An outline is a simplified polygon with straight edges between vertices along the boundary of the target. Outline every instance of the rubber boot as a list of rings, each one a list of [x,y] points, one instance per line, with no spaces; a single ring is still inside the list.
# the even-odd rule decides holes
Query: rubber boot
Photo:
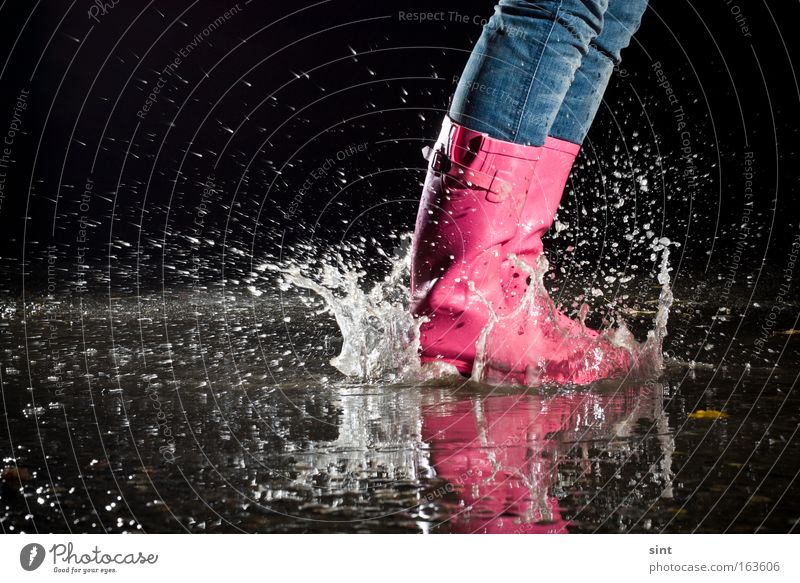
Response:
[[[427,151],[429,164],[412,244],[411,313],[427,320],[419,327],[422,363],[443,362],[454,366],[463,374],[471,374],[479,349],[492,380],[531,383],[550,381],[584,383],[611,375],[625,367],[629,354],[620,354],[616,360],[605,357],[615,349],[607,342],[597,350],[597,334],[557,311],[540,282],[532,275],[542,251],[541,237],[551,227],[578,145],[550,138],[540,147],[512,144],[465,128],[446,118],[434,148]],[[537,293],[528,292],[533,284]],[[553,374],[542,374],[549,367]]]
[[[505,303],[500,273],[507,256],[503,247],[518,235],[518,227],[541,149],[500,141],[458,125],[445,118],[439,137],[433,149],[426,154],[429,164],[412,244],[411,307],[412,314],[428,318],[420,330],[421,355],[423,362],[440,361],[453,365],[462,373],[469,374],[473,366],[477,339],[489,320],[490,310],[502,310]]]
[[[522,299],[531,282],[529,277],[520,266],[525,264],[531,269],[536,269],[539,257],[543,251],[542,237],[551,228],[562,198],[568,178],[580,149],[580,145],[548,137],[544,146],[540,150],[537,164],[539,171],[535,173],[527,195],[516,234],[503,248],[513,259],[505,260],[501,267],[500,278],[505,283],[504,292],[505,312],[517,305],[518,301]],[[560,326],[576,333],[581,331],[590,337],[597,337],[597,331],[581,327],[581,321],[575,321],[556,309],[553,314]]]
[[[558,310],[545,288],[542,280],[547,264],[539,265],[542,254],[542,236],[551,226],[579,148],[576,144],[548,138],[540,153],[535,174],[522,213],[517,234],[504,247],[510,258],[501,264],[500,280],[504,282],[503,306],[496,314],[497,318],[484,332],[481,368],[478,380],[529,385],[556,383],[588,384],[600,379],[625,375],[634,367],[636,343],[625,327],[602,334],[585,326],[584,321],[589,306],[582,307],[579,320],[574,320]]]
[[[568,177],[580,148],[579,145],[548,137],[544,147],[540,148],[537,164],[539,171],[535,173],[527,195],[516,234],[505,246],[509,253],[513,253],[517,261],[508,260],[504,262],[501,277],[507,282],[506,287],[507,302],[514,305],[515,299],[520,299],[528,286],[528,279],[519,267],[519,260],[535,269],[539,257],[543,250],[542,238],[552,225],[561,201]]]

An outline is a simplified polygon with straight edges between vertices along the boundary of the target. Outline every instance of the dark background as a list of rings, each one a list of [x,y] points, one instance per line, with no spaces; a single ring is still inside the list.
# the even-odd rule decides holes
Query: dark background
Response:
[[[184,58],[144,120],[136,116],[163,69],[199,33],[235,3],[220,1],[120,2],[92,21],[87,14],[93,2],[5,1],[0,10],[0,55],[3,63],[0,104],[0,131],[6,131],[20,90],[30,91],[20,133],[16,136],[0,216],[4,289],[15,298],[23,285],[35,290],[44,287],[48,247],[58,271],[57,292],[68,295],[113,281],[122,291],[135,285],[173,286],[199,276],[219,281],[233,274],[248,274],[262,259],[298,253],[298,241],[312,243],[302,252],[313,255],[341,240],[364,245],[367,257],[373,244],[392,247],[395,235],[412,230],[424,164],[419,149],[434,138],[458,75],[481,29],[472,19],[491,15],[492,2],[240,2],[238,11]],[[654,1],[612,84],[575,172],[559,218],[570,226],[552,246],[552,255],[589,270],[626,261],[647,247],[648,234],[663,235],[677,242],[676,287],[720,280],[738,243],[743,269],[737,267],[737,285],[763,264],[778,271],[786,265],[788,246],[798,232],[797,78],[793,63],[799,44],[792,27],[800,15],[798,2]],[[684,136],[652,65],[659,61],[685,114],[690,153],[681,154]],[[754,169],[751,232],[740,242],[745,197],[744,156],[752,155]],[[470,22],[401,22],[398,11],[456,11]],[[364,143],[363,151],[336,161],[336,152]],[[327,158],[335,161],[327,176],[312,177]],[[81,196],[90,177],[95,185],[83,208]],[[88,288],[75,283],[85,270]]]

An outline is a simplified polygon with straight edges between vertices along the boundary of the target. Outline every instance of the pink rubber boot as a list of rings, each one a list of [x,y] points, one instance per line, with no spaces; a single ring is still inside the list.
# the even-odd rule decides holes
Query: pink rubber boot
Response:
[[[519,265],[520,260],[535,270],[539,255],[543,252],[542,238],[552,225],[557,211],[570,173],[576,157],[580,149],[579,145],[548,137],[545,146],[541,148],[537,164],[539,171],[535,174],[526,199],[516,234],[505,246],[508,253],[513,253],[517,260],[508,259],[503,264],[502,278],[506,283],[506,302],[511,306],[521,299],[528,286],[528,278]],[[570,318],[558,313],[564,323],[574,323]]]
[[[454,365],[464,374],[470,374],[475,357],[476,341],[489,319],[488,301],[494,310],[503,309],[504,293],[500,278],[501,264],[507,259],[503,247],[515,237],[540,149],[521,146],[493,139],[453,123],[446,117],[433,151],[429,156],[429,167],[418,214],[412,249],[411,312],[429,320],[421,326],[422,361],[427,362],[438,360]]]
[[[429,156],[428,172],[420,205],[412,248],[411,313],[428,319],[420,328],[421,359],[425,363],[439,361],[453,365],[463,374],[471,374],[481,333],[492,319],[491,333],[486,334],[485,361],[486,379],[526,383],[547,381],[584,383],[616,374],[631,363],[627,352],[612,360],[605,356],[618,349],[605,341],[597,352],[598,335],[557,311],[541,285],[536,294],[526,293],[535,278],[529,277],[542,250],[541,236],[551,227],[578,145],[550,138],[540,147],[519,145],[491,138],[445,119],[438,139]]]

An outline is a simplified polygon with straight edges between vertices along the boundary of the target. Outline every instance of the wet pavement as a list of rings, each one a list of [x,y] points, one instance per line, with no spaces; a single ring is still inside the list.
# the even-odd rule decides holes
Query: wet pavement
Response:
[[[252,298],[246,294],[208,292],[200,295],[152,294],[119,298],[88,295],[68,301],[52,298],[4,307],[2,321],[2,478],[0,494],[0,524],[3,532],[484,532],[538,533],[623,532],[791,532],[800,517],[800,448],[798,441],[797,348],[790,322],[779,322],[761,353],[769,358],[735,361],[743,349],[718,343],[696,362],[675,355],[709,336],[708,328],[688,325],[707,306],[676,303],[672,323],[678,332],[663,376],[645,382],[609,381],[590,387],[490,387],[451,377],[426,381],[361,382],[346,378],[326,363],[342,345],[335,323],[309,292]],[[753,308],[736,336],[737,317],[721,318],[713,334],[751,344],[766,309]]]

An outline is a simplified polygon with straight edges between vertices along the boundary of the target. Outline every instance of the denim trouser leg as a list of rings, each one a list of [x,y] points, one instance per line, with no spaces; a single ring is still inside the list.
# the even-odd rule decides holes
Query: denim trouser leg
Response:
[[[608,0],[500,0],[471,54],[457,88],[450,109],[450,117],[457,123],[499,139],[521,144],[542,145],[556,116],[584,55],[588,53],[590,43],[601,31]]]
[[[449,112],[455,122],[499,139],[521,144],[542,145],[548,134],[580,144],[597,110],[615,62],[619,62],[619,52],[628,44],[646,6],[647,0],[500,0],[469,59],[455,93]],[[605,19],[609,14],[611,23],[606,27]],[[560,115],[565,99],[567,109]],[[558,134],[551,133],[555,123]]]
[[[638,28],[648,0],[611,0],[605,13],[602,32],[590,43],[588,55],[584,56],[549,133],[550,136],[576,144],[582,143],[596,114],[614,67],[620,63],[622,49],[628,46],[632,36]]]

